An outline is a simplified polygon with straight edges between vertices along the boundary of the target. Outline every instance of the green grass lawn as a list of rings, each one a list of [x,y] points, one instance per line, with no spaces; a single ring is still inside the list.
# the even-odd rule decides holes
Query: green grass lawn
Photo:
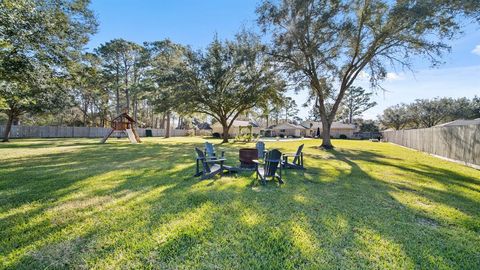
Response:
[[[201,181],[193,176],[195,166],[193,146],[202,146],[204,140],[199,138],[146,138],[142,144],[134,145],[113,139],[103,146],[95,139],[14,140],[7,144],[0,144],[0,268],[11,269],[36,268],[78,268],[233,269],[286,269],[290,268],[331,269],[354,269],[365,268],[388,269],[480,269],[480,171],[390,144],[361,141],[334,141],[335,151],[318,150],[319,140],[304,140],[306,171],[286,170],[284,186],[272,182],[264,186],[259,185],[249,173]],[[229,144],[216,147],[227,151],[228,165],[236,165],[239,149],[246,144]],[[293,152],[301,142],[267,143],[267,148],[277,147],[282,151]]]

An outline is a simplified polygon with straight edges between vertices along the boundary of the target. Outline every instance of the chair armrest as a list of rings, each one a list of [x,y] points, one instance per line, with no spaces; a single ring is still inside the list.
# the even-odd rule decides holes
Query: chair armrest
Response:
[[[257,164],[257,165],[259,164],[263,164],[265,163],[258,160],[253,160],[251,161]]]
[[[219,159],[207,159],[206,162],[208,163],[212,163],[223,162],[227,160],[225,158],[221,158]]]
[[[283,154],[283,156],[288,157],[294,157],[301,156],[296,154],[290,153],[291,154],[286,153],[288,154]]]

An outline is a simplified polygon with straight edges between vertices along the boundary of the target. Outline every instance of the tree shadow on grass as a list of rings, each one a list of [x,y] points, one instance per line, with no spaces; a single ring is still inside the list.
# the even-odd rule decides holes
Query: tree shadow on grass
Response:
[[[324,158],[318,161],[312,154],[306,162],[308,171],[285,170],[286,185],[249,186],[251,180],[247,174],[238,177],[201,181],[191,176],[194,170],[193,145],[152,146],[128,155],[130,148],[108,150],[103,158],[97,149],[85,149],[85,163],[71,165],[78,156],[74,153],[50,156],[51,160],[61,160],[65,165],[52,168],[46,160],[39,159],[37,164],[51,175],[70,179],[61,182],[43,195],[33,194],[36,188],[48,182],[48,176],[38,181],[36,186],[28,186],[20,193],[9,195],[12,200],[26,195],[29,199],[16,207],[27,207],[29,202],[39,201],[40,207],[17,213],[14,219],[8,221],[10,226],[20,228],[14,235],[12,229],[4,234],[14,238],[0,251],[2,255],[12,253],[17,242],[17,248],[32,249],[9,267],[42,266],[77,267],[83,264],[87,267],[220,268],[255,268],[259,269],[288,268],[414,268],[471,268],[480,263],[478,247],[468,241],[476,238],[469,227],[457,229],[428,213],[408,206],[394,195],[398,193],[407,194],[414,191],[398,189],[397,185],[378,178],[364,168],[365,164],[378,164],[388,169],[389,157],[366,151],[332,151],[317,154]],[[326,177],[323,168],[339,170],[329,182],[317,178]],[[233,158],[238,155],[237,146],[227,147],[227,156]],[[117,169],[129,171],[116,177],[108,174]],[[80,208],[69,208],[69,202],[81,201]],[[75,172],[73,178],[62,172],[70,167]],[[3,187],[10,189],[23,188],[24,184]],[[10,164],[9,173],[20,173]],[[29,167],[28,162],[19,160],[23,168]],[[91,169],[99,162],[103,168],[96,170]],[[58,224],[52,224],[52,220],[63,217]],[[22,223],[30,224],[27,230],[23,230]],[[60,236],[51,240],[42,240],[56,235]],[[36,178],[32,171],[25,175]],[[451,195],[434,192],[441,197]],[[70,237],[65,233],[74,228]],[[458,222],[452,225],[463,227],[462,223]],[[307,181],[303,180],[309,174],[311,179]],[[173,161],[167,163],[164,156]],[[459,235],[466,232],[465,239]],[[423,177],[420,172],[411,172]],[[89,204],[90,198],[97,198]],[[104,167],[105,162],[112,164]]]
[[[329,152],[337,159],[349,165],[351,169],[349,173],[338,176],[339,184],[329,189],[336,195],[327,197],[335,206],[335,212],[347,218],[352,230],[367,230],[378,233],[383,237],[401,245],[406,257],[417,267],[424,268],[436,268],[442,265],[455,268],[463,268],[467,265],[473,266],[478,265],[480,261],[475,255],[480,251],[469,244],[467,239],[462,239],[462,231],[466,230],[472,232],[478,231],[474,224],[460,221],[451,224],[417,208],[412,208],[392,195],[399,192],[408,193],[413,192],[408,190],[399,190],[395,185],[376,178],[370,172],[366,172],[362,167],[365,163],[382,164],[390,158],[372,153],[330,150]],[[478,209],[479,202],[457,197],[452,193],[435,190],[428,190],[417,195],[431,199],[436,198],[436,202],[449,205],[450,200],[463,200],[462,204]],[[446,245],[463,255],[456,257],[442,251],[442,247]],[[359,236],[357,232],[350,233],[351,245]],[[349,182],[353,188],[345,189],[341,182]],[[470,221],[478,219],[478,210],[475,211]],[[453,225],[462,228],[452,232],[449,227]],[[462,175],[449,171],[450,176],[455,175],[459,180]],[[422,232],[420,235],[408,233],[410,231]],[[437,262],[430,261],[430,257],[435,257]],[[316,194],[308,192],[310,198]],[[467,258],[476,258],[472,260],[462,261]],[[389,222],[396,225],[390,227]]]

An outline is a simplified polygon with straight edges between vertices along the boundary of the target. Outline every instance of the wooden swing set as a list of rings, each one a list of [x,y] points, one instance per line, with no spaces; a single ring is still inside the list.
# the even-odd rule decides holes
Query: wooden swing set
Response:
[[[111,130],[101,139],[100,143],[105,143],[110,136],[114,133],[118,133],[117,134],[119,138],[119,133],[123,133],[126,134],[131,143],[141,143],[140,137],[138,135],[134,127],[134,123],[136,123],[136,121],[126,113],[125,112],[112,119],[111,124]]]

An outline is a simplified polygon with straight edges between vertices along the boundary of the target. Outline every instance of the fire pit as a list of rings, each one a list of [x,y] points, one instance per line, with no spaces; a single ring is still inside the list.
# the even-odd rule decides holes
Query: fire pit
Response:
[[[254,169],[256,165],[253,161],[254,160],[258,159],[258,153],[257,149],[253,148],[243,148],[239,150],[239,153],[240,167],[246,169]]]

